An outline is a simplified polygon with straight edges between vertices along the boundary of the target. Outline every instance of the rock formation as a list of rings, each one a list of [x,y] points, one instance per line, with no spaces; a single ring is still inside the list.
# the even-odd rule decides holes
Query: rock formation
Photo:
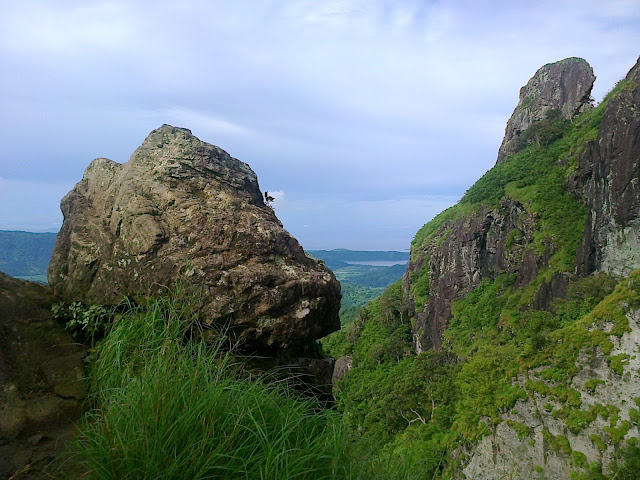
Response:
[[[61,325],[54,321],[50,308],[54,298],[49,289],[44,286],[11,278],[0,272],[0,478],[24,479],[31,478],[50,478],[46,473],[49,463],[63,450],[65,441],[71,438],[75,432],[74,424],[79,421],[83,412],[83,400],[87,394],[84,379],[83,358],[86,352]]]
[[[587,215],[582,246],[577,257],[577,266],[580,274],[585,275],[595,271],[603,271],[625,276],[640,265],[640,59],[617,88],[619,92],[610,100],[604,113],[596,139],[588,143],[579,158],[575,181],[577,190],[584,198],[587,205]]]
[[[530,478],[535,475],[551,478],[569,478],[571,471],[590,463],[599,463],[608,472],[624,439],[638,438],[638,407],[640,403],[640,381],[637,374],[640,364],[637,354],[640,344],[640,311],[638,307],[638,271],[622,281],[617,290],[631,292],[630,297],[613,293],[611,303],[624,311],[628,325],[622,335],[615,335],[611,321],[599,317],[606,311],[602,307],[591,325],[586,326],[590,331],[607,333],[612,346],[610,352],[604,353],[602,348],[595,347],[584,349],[576,360],[577,374],[561,381],[574,391],[576,405],[571,415],[581,421],[567,428],[567,419],[552,412],[570,411],[565,404],[545,391],[545,386],[556,387],[544,374],[544,368],[527,371],[514,381],[524,388],[534,382],[543,386],[540,392],[530,388],[527,397],[517,401],[514,407],[502,415],[503,421],[471,451],[464,473],[469,478],[493,480],[507,475],[513,478]],[[576,274],[583,277],[596,272],[604,272],[619,277],[628,275],[640,266],[640,58],[627,76],[616,88],[605,108],[596,138],[582,148],[578,157],[577,170],[570,179],[568,187],[586,203],[587,212],[582,242],[576,256]],[[610,419],[606,414],[593,414],[601,407],[610,409],[616,415]],[[560,334],[557,340],[558,345],[571,341]],[[615,358],[624,360],[616,366]]]
[[[640,346],[640,308],[629,308],[629,303],[637,305],[640,291],[637,272],[618,285],[633,293],[629,298],[620,297],[612,303],[625,311],[629,328],[622,336],[610,335],[612,350],[606,355],[601,348],[585,348],[576,359],[576,374],[555,382],[549,380],[544,367],[523,371],[513,382],[528,393],[500,416],[502,420],[495,425],[491,434],[486,436],[469,451],[469,460],[464,469],[465,478],[481,480],[548,478],[573,478],[570,472],[583,470],[588,464],[600,463],[605,471],[609,472],[624,439],[638,439],[638,408],[640,404],[640,359],[636,354]],[[568,408],[566,399],[553,393],[560,384],[573,394],[573,406]],[[609,322],[596,316],[590,330],[614,330]],[[558,348],[571,341],[567,332],[562,332],[557,339]],[[625,358],[617,367],[612,358]],[[609,300],[615,300],[615,293]]]
[[[552,158],[552,150],[543,150],[545,157],[536,161],[559,168],[559,184],[576,205],[575,211],[567,211],[564,218],[582,218],[581,207],[586,210],[584,229],[577,227],[575,262],[560,268],[551,260],[560,248],[553,237],[540,238],[545,218],[517,195],[519,185],[512,179],[513,195],[506,187],[500,201],[493,207],[480,203],[444,216],[423,240],[412,244],[412,256],[404,282],[404,292],[415,307],[414,341],[417,351],[445,348],[443,335],[452,317],[454,301],[461,299],[484,281],[490,281],[503,273],[514,276],[513,288],[536,286],[529,304],[520,304],[519,309],[552,310],[553,298],[564,296],[570,283],[599,271],[620,279],[640,267],[640,59],[601,107],[602,119],[582,116],[584,124],[596,125],[591,133],[583,135],[582,143],[568,147],[560,157]],[[574,362],[578,373],[561,379],[545,377],[546,366],[524,369],[512,383],[522,389],[522,397],[501,413],[499,423],[487,422],[492,432],[465,452],[458,451],[465,459],[464,478],[486,479],[511,478],[568,478],[570,472],[597,461],[607,471],[624,438],[638,437],[636,404],[640,399],[637,352],[640,341],[637,272],[618,285],[629,297],[613,293],[607,308],[618,308],[626,313],[616,334],[605,308],[596,309],[583,328],[612,342],[606,351],[588,343]],[[542,67],[520,92],[520,101],[508,124],[493,180],[508,169],[509,157],[524,146],[517,143],[520,135],[535,122],[541,121],[549,110],[558,109],[567,120],[590,107],[589,96],[594,78],[590,67],[581,59],[569,59]],[[571,406],[559,395],[552,394],[554,388],[569,388],[575,397]],[[553,333],[559,348],[571,341],[570,330]],[[613,418],[596,412],[603,404],[617,413]],[[425,274],[429,280],[422,292],[416,285]],[[500,192],[501,186],[492,184],[485,188]],[[569,419],[586,419],[567,427]],[[614,358],[625,359],[616,367]],[[549,274],[541,280],[539,271]]]
[[[451,316],[451,306],[454,299],[460,298],[479,284],[482,279],[493,276],[497,272],[502,271],[517,274],[517,285],[526,284],[535,277],[540,266],[544,263],[546,256],[535,255],[531,247],[537,224],[537,216],[528,212],[522,204],[510,199],[504,199],[499,208],[486,209],[447,223],[437,241],[428,247],[424,255],[415,255],[409,265],[405,280],[423,271],[427,271],[429,280],[429,295],[425,307],[415,313],[416,325],[415,340],[418,353],[430,348],[440,349],[442,342],[442,335]],[[517,236],[510,232],[519,232]]]
[[[637,64],[619,87],[620,91],[606,106],[596,139],[589,142],[581,149],[576,170],[569,179],[567,189],[587,206],[587,214],[583,240],[576,259],[576,272],[583,276],[599,270],[615,274],[627,274],[640,266],[640,136],[640,117],[637,112],[640,104],[640,70]],[[546,266],[554,247],[551,242],[541,251],[532,249],[533,237],[539,226],[537,216],[516,200],[505,196],[497,208],[475,211],[470,215],[448,220],[436,233],[437,241],[421,247],[422,251],[414,250],[405,279],[405,291],[411,291],[411,278],[425,271],[429,274],[429,294],[426,306],[416,311],[417,326],[415,333],[417,351],[441,346],[442,335],[451,316],[451,304],[456,298],[461,298],[483,280],[501,272],[517,274],[516,286],[525,285],[535,278],[539,269]],[[557,108],[570,117],[589,106],[588,99],[594,79],[591,67],[582,59],[570,58],[541,68],[521,91],[519,104],[508,123],[503,148],[523,129],[513,127],[519,125],[525,128],[551,108]],[[559,275],[541,287],[536,299],[536,308],[543,308],[555,296],[561,295],[566,285],[566,275]]]
[[[124,295],[159,293],[182,277],[203,288],[203,313],[207,322],[229,326],[246,349],[268,354],[283,349],[296,350],[339,328],[340,286],[331,271],[305,253],[297,241],[286,232],[271,208],[264,203],[256,176],[249,166],[217,147],[201,141],[188,130],[165,125],[152,132],[124,165],[104,158],[95,159],[85,171],[82,179],[61,202],[64,222],[57,239],[48,274],[50,285],[60,298],[101,304],[118,302]]]
[[[568,58],[561,61],[542,66],[520,91],[518,104],[507,124],[503,141],[498,153],[498,163],[522,148],[521,136],[531,125],[544,119],[551,110],[559,110],[565,119],[569,119],[591,107],[591,92],[595,79],[591,66],[584,60],[580,58]]]

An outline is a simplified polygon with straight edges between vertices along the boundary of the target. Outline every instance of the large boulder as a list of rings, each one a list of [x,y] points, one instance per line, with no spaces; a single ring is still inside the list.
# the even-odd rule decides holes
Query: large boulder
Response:
[[[285,230],[270,206],[265,203],[255,174],[250,167],[216,146],[201,141],[186,129],[165,125],[151,132],[125,165],[103,158],[95,159],[85,171],[82,179],[60,203],[65,220],[57,239],[48,273],[49,282],[56,295],[64,299],[103,304],[116,303],[126,295],[161,293],[181,278],[186,278],[203,288],[203,314],[207,322],[229,326],[247,349],[264,352],[301,347],[339,328],[340,286],[332,273],[320,262],[306,255],[299,243]]]
[[[568,120],[580,113],[592,107],[591,100],[591,91],[596,78],[592,68],[584,59],[572,57],[542,66],[520,91],[518,104],[514,110],[506,126],[504,138],[498,153],[498,163],[519,150],[523,145],[521,137],[526,130],[534,123],[544,120],[552,110],[558,110],[564,118]]]

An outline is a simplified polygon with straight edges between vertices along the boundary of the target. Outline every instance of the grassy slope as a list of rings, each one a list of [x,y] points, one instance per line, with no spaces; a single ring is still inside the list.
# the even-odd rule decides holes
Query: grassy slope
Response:
[[[277,479],[310,478],[319,479],[352,478],[356,476],[354,465],[346,454],[342,423],[338,417],[288,389],[282,382],[267,382],[268,378],[248,374],[233,355],[225,352],[225,340],[222,336],[217,344],[211,345],[199,340],[184,341],[199,324],[187,297],[179,294],[172,299],[153,301],[146,307],[136,309],[121,317],[95,351],[90,381],[94,408],[88,416],[71,452],[71,459],[77,463],[79,477],[93,479],[202,479]]]
[[[486,280],[463,300],[453,303],[453,317],[445,334],[448,347],[442,352],[412,356],[410,342],[411,320],[407,317],[399,283],[393,286],[358,314],[356,321],[335,334],[324,343],[333,355],[352,355],[354,368],[340,382],[338,392],[339,401],[356,445],[365,445],[361,455],[374,466],[371,477],[390,478],[449,478],[458,463],[452,454],[460,444],[476,442],[500,420],[500,413],[529,393],[511,380],[517,373],[547,365],[549,380],[574,375],[576,353],[586,347],[610,345],[609,335],[590,326],[611,320],[616,326],[612,335],[621,335],[626,329],[620,302],[635,303],[640,298],[636,287],[620,286],[612,293],[615,282],[603,275],[571,282],[567,298],[554,302],[553,313],[533,310],[530,306],[538,286],[557,272],[571,272],[584,225],[584,208],[566,189],[567,178],[576,167],[576,158],[586,142],[595,138],[606,102],[601,105],[577,118],[570,124],[556,121],[551,127],[562,136],[547,145],[532,145],[490,170],[468,191],[459,204],[447,210],[420,229],[412,243],[412,260],[416,261],[445,235],[452,222],[484,206],[496,207],[504,196],[518,200],[541,219],[535,237],[535,249],[541,252],[550,241],[555,246],[548,268],[542,270],[532,284],[514,289],[514,277],[505,274]],[[579,406],[571,390],[559,384],[553,393],[567,407],[564,411],[568,425],[578,416]],[[414,272],[411,291],[418,309],[428,298],[428,270]]]

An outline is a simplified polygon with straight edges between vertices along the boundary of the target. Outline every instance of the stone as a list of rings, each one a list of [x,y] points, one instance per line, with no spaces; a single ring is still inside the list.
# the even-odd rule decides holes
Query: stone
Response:
[[[335,362],[335,366],[333,371],[332,380],[333,385],[336,386],[338,382],[344,375],[350,371],[353,365],[353,360],[352,356],[348,355],[337,358]]]
[[[247,350],[268,353],[284,349],[295,350],[339,328],[340,287],[332,272],[319,262],[306,254],[297,241],[285,230],[272,209],[265,203],[255,174],[248,165],[234,158],[218,147],[201,141],[186,129],[164,125],[150,133],[128,162],[121,164],[102,158],[94,160],[85,171],[82,179],[60,203],[65,220],[57,239],[48,273],[49,282],[56,295],[67,301],[79,300],[97,304],[115,304],[127,295],[163,293],[182,278],[202,288],[202,313],[207,323],[228,327],[237,337],[240,346]]]
[[[442,345],[442,335],[450,319],[452,302],[464,296],[486,278],[492,278],[501,271],[516,274],[516,285],[520,286],[528,283],[535,277],[540,267],[546,265],[550,251],[536,256],[531,248],[534,240],[533,236],[538,224],[538,217],[527,210],[523,204],[505,197],[498,208],[485,208],[480,211],[444,224],[439,230],[438,239],[423,251],[413,251],[405,278],[410,279],[414,272],[422,271],[425,267],[424,262],[428,262],[429,296],[423,309],[412,314],[416,320],[414,332],[417,353],[432,348],[439,349]],[[409,283],[404,288],[407,293],[411,288]]]
[[[0,478],[49,478],[49,464],[62,450],[75,431],[74,425],[80,420],[85,408],[84,401],[87,395],[83,359],[86,354],[86,348],[76,343],[72,336],[53,317],[50,309],[55,297],[47,286],[21,281],[0,273]]]
[[[575,433],[567,429],[564,419],[548,411],[550,398],[537,392],[529,392],[527,396],[518,400],[514,406],[501,415],[501,421],[496,425],[492,434],[486,436],[470,450],[468,460],[463,470],[465,477],[482,480],[546,478],[571,478],[571,470],[577,469],[570,454],[553,450],[545,440],[543,433],[565,436],[572,450],[584,454],[589,462],[601,462],[605,471],[609,471],[618,450],[613,441],[607,441],[605,451],[600,451],[592,440],[592,434],[607,439],[606,430],[611,427],[610,419],[598,416],[583,429]],[[622,375],[613,372],[606,357],[600,349],[589,349],[580,353],[577,361],[582,367],[575,377],[567,379],[568,384],[579,393],[581,401],[580,410],[585,413],[594,405],[613,405],[619,409],[617,414],[618,422],[629,421],[632,425],[624,438],[638,438],[639,432],[631,413],[637,406],[634,400],[640,397],[640,378],[637,374],[640,364],[640,358],[631,354]],[[633,309],[627,313],[630,330],[621,337],[609,336],[614,346],[611,355],[636,353],[640,345],[640,310]],[[516,381],[523,390],[528,381],[550,382],[528,370],[526,375],[520,374]],[[509,420],[529,428],[529,435],[519,436],[509,424]],[[558,409],[563,406],[554,401],[552,407]],[[596,388],[589,386],[589,382],[599,382]]]
[[[587,275],[595,271],[603,271],[616,275],[628,275],[631,271],[640,267],[640,58],[622,82],[618,91],[606,104],[597,138],[587,144],[578,160],[578,169],[573,180],[574,192],[584,198],[587,205],[587,215],[583,239],[576,262],[576,269],[582,275]]]
[[[549,111],[556,109],[560,111],[563,117],[568,120],[580,113],[592,107],[591,98],[591,91],[595,80],[595,76],[591,67],[586,61],[580,58],[569,58],[542,66],[520,91],[518,104],[514,110],[506,126],[505,135],[498,153],[498,164],[521,148],[520,136],[534,123],[543,120]]]

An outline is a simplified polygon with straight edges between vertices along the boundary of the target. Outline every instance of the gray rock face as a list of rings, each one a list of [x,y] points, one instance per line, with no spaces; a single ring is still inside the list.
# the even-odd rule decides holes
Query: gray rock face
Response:
[[[563,118],[569,119],[591,107],[590,97],[595,78],[592,68],[586,61],[580,58],[568,58],[555,63],[548,64],[540,68],[524,87],[520,89],[519,102],[507,124],[504,138],[498,153],[498,163],[521,148],[520,136],[534,123],[543,120],[549,111],[556,109],[561,111]]]
[[[199,140],[188,130],[165,125],[151,133],[124,165],[103,158],[94,160],[86,170],[82,179],[61,202],[64,222],[57,239],[48,274],[50,284],[57,295],[68,301],[75,300],[101,304],[118,302],[125,295],[159,293],[182,277],[203,287],[203,312],[207,321],[230,326],[246,348],[263,352],[302,346],[339,328],[340,286],[332,273],[317,261],[307,256],[297,241],[286,232],[270,207],[266,206],[255,174],[248,165],[235,159],[219,148]]]
[[[576,455],[583,455],[587,463],[600,462],[605,471],[611,472],[611,464],[618,450],[617,441],[613,437],[613,425],[620,429],[622,438],[638,438],[637,409],[640,396],[640,378],[637,374],[640,364],[640,360],[636,354],[640,345],[640,311],[631,308],[626,315],[629,322],[629,330],[620,337],[613,335],[609,337],[613,345],[611,356],[621,355],[628,359],[616,373],[611,367],[611,362],[599,348],[585,349],[575,361],[582,367],[578,374],[562,381],[579,395],[580,405],[573,415],[588,419],[581,428],[568,429],[566,419],[552,413],[562,410],[566,405],[549,396],[529,389],[525,398],[520,398],[512,408],[501,415],[502,421],[495,425],[492,434],[484,437],[469,453],[469,460],[464,469],[465,478],[482,480],[547,478],[560,479],[571,478],[570,471],[580,469],[575,463]],[[538,382],[551,388],[558,386],[544,377],[540,371],[529,370],[518,376],[515,382],[526,391],[527,382]],[[605,404],[617,412],[615,420],[599,415],[591,417],[590,412]],[[590,328],[608,331],[611,327],[597,318]],[[634,280],[624,280],[633,288]],[[558,438],[563,442],[563,448],[558,448]]]
[[[413,254],[406,277],[411,278],[413,273],[428,268],[429,282],[429,293],[427,304],[416,314],[415,343],[418,352],[433,348],[440,349],[442,342],[442,335],[451,317],[451,306],[454,299],[461,298],[479,284],[482,279],[489,278],[500,272],[516,273],[518,285],[523,285],[531,281],[548,258],[547,254],[535,255],[531,247],[538,220],[536,215],[532,215],[523,205],[516,201],[504,199],[498,209],[488,209],[447,223],[439,229],[439,234],[432,245],[426,245],[423,254]]]
[[[622,82],[616,95],[609,100],[603,116],[597,138],[588,144],[579,158],[576,176],[576,190],[582,194],[587,204],[587,216],[582,245],[577,258],[577,271],[585,275],[595,271],[603,271],[619,275],[626,275],[640,266],[640,58]]]

